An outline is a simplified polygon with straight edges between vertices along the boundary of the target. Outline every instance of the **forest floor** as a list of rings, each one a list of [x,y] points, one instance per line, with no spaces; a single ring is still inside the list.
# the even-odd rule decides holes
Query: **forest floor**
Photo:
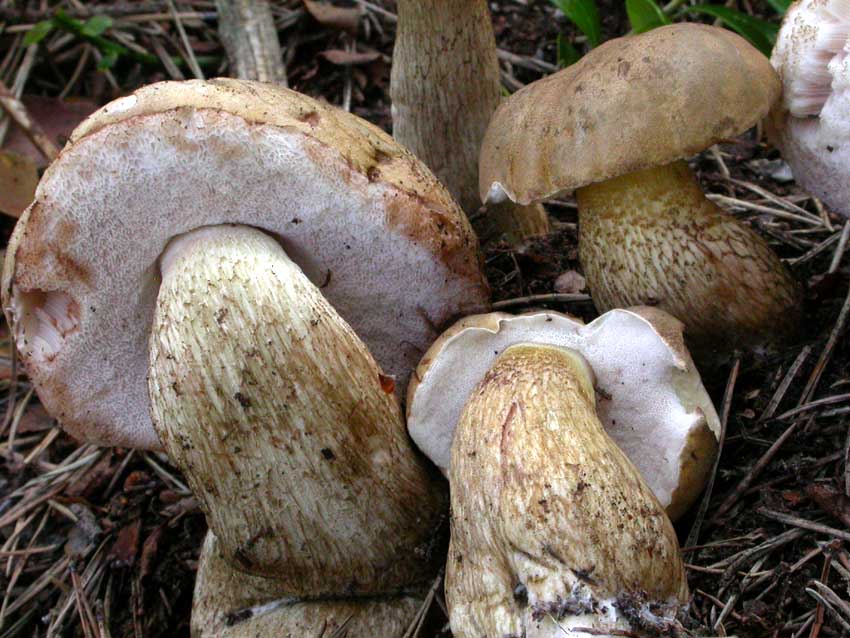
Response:
[[[752,131],[691,160],[704,189],[725,209],[764,235],[805,288],[803,330],[797,342],[759,359],[733,357],[703,378],[724,420],[725,443],[702,511],[698,506],[677,525],[693,597],[690,613],[694,635],[814,638],[850,635],[850,466],[848,460],[850,409],[850,344],[845,336],[850,300],[850,263],[845,254],[850,226],[788,181],[777,153]],[[43,408],[17,366],[5,325],[0,350],[1,415],[0,446],[0,638],[54,636],[159,638],[186,637],[198,554],[206,529],[204,518],[179,474],[161,454],[80,445],[62,432]],[[35,125],[60,149],[74,125],[98,106],[153,81],[229,74],[218,35],[215,2],[200,0],[154,0],[93,4],[70,0],[0,1],[0,81],[21,99]],[[396,20],[392,0],[338,1],[334,5],[355,11],[354,24],[318,18],[299,0],[272,2],[290,87],[340,106],[390,131],[389,73]],[[514,247],[496,240],[484,245],[487,272],[499,307],[516,313],[533,306],[552,308],[592,320],[596,313],[590,301],[561,301],[550,292],[585,293],[577,256],[577,218],[574,200],[558,199],[546,204],[555,228],[551,234]],[[583,47],[574,27],[545,0],[491,1],[505,85],[510,91],[556,70],[556,40],[559,32]],[[25,47],[24,34],[62,8],[71,19],[110,16],[109,28],[99,36],[162,60],[178,55],[186,64],[140,62],[122,52],[107,71],[96,69],[110,51],[96,41],[56,28],[37,44]],[[50,148],[36,149],[18,127],[0,124],[1,163],[23,157],[18,183],[46,166]],[[604,38],[622,36],[630,28],[622,5],[600,2]],[[449,636],[440,595],[436,596],[424,636]],[[744,1],[740,8],[777,22],[770,8]],[[0,214],[0,238],[5,246],[16,219]],[[0,206],[13,213],[16,205],[0,195]]]

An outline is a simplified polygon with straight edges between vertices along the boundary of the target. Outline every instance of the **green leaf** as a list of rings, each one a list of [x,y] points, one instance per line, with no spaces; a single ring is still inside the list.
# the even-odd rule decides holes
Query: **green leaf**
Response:
[[[81,28],[81,34],[94,37],[102,34],[112,26],[113,22],[110,17],[101,15],[102,16],[93,16],[86,21]]]
[[[779,29],[777,25],[724,6],[714,5],[697,5],[688,8],[688,11],[709,15],[719,19],[729,27],[748,40],[765,55],[769,57]]]
[[[563,34],[558,34],[557,39],[557,63],[560,68],[565,68],[577,62],[581,57],[578,51],[568,39],[563,36]]]
[[[784,15],[790,5],[792,0],[767,0],[768,4],[780,15]]]
[[[626,0],[626,8],[629,20],[633,30],[637,33],[642,33],[661,26],[671,24],[671,21],[654,0]]]
[[[104,52],[97,66],[97,71],[102,71],[110,69],[115,65],[117,61],[119,56],[118,51],[111,49],[111,50]]]
[[[45,20],[34,25],[26,34],[23,40],[23,45],[27,46],[41,42],[56,26],[53,20]]]
[[[577,25],[577,26],[587,38],[591,47],[599,46],[601,39],[601,22],[595,0],[550,0],[554,5],[563,12],[565,16]]]

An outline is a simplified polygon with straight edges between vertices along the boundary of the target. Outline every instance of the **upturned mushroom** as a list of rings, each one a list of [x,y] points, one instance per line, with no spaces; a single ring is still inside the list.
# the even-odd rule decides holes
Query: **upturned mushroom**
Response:
[[[495,37],[486,0],[398,0],[398,25],[393,53],[391,88],[394,137],[428,165],[472,218],[480,206],[478,195],[478,158],[482,140],[489,120],[501,100],[501,84]],[[545,210],[539,205],[521,206],[507,202],[491,205],[475,227],[482,237],[505,235],[513,241],[549,232],[549,224]]]
[[[632,464],[608,436],[596,415],[593,371],[585,358],[573,349],[541,344],[518,344],[504,349],[472,392],[458,423],[449,473],[452,496],[451,540],[446,575],[446,597],[453,634],[459,638],[490,636],[525,636],[529,638],[555,638],[561,636],[676,635],[680,616],[688,602],[688,589],[681,555],[671,522]]]
[[[684,345],[681,322],[653,307],[610,311],[587,325],[567,315],[550,311],[541,311],[515,316],[499,312],[465,318],[446,331],[425,354],[408,388],[408,429],[415,443],[447,475],[451,475],[452,451],[463,409],[503,352],[513,346],[561,348],[576,352],[588,365],[599,399],[595,409],[606,432],[628,457],[671,518],[675,520],[685,512],[703,489],[715,457],[720,428],[718,416]]]
[[[832,210],[846,217],[850,217],[850,137],[850,57],[850,4],[845,0],[799,0],[787,10],[771,59],[782,81],[783,89],[782,101],[771,111],[768,129],[770,137],[790,166],[796,180],[803,188],[819,198]]]
[[[761,236],[708,201],[683,159],[755,125],[779,97],[780,83],[767,58],[731,31],[698,24],[677,24],[606,42],[566,69],[529,85],[503,102],[490,122],[481,150],[480,191],[483,201],[511,200],[525,204],[575,190],[579,210],[580,258],[598,311],[641,304],[655,305],[684,321],[689,344],[707,355],[716,350],[754,349],[777,342],[795,331],[799,314],[799,287]]]
[[[244,583],[246,589],[219,605],[247,599],[261,606],[268,591],[283,591],[293,609],[266,619],[219,606],[227,631],[214,634],[196,623],[196,635],[253,636],[255,624],[314,635],[343,608],[386,620],[390,628],[404,623],[435,568],[429,546],[440,523],[445,498],[408,443],[390,375],[401,383],[440,323],[466,308],[488,305],[474,237],[461,211],[423,165],[376,128],[355,117],[294,92],[260,83],[219,80],[154,84],[106,106],[82,124],[39,184],[36,199],[16,228],[4,268],[3,301],[22,360],[45,405],[74,435],[101,443],[155,448],[160,442],[187,479],[205,511],[224,567],[203,571],[195,597],[205,614],[215,602],[202,587],[226,588],[216,577]],[[362,636],[374,635],[372,621],[353,619]]]

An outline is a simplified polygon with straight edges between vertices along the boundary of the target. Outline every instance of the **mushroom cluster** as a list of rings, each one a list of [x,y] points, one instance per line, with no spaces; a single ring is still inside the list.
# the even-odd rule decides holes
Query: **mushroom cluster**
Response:
[[[487,308],[489,292],[481,271],[476,241],[462,212],[428,170],[383,132],[357,118],[292,91],[258,83],[218,80],[154,84],[109,104],[84,122],[46,173],[11,242],[4,271],[3,302],[24,365],[46,407],[77,437],[103,444],[164,449],[185,476],[211,524],[196,588],[195,636],[315,635],[324,628],[352,627],[357,635],[393,635],[410,621],[436,571],[439,558],[432,546],[444,519],[446,493],[410,445],[394,387],[404,388],[409,371],[450,317]]]
[[[198,570],[192,624],[194,638],[338,635],[399,637],[416,614],[443,558],[438,550],[450,500],[443,479],[413,448],[413,441],[449,480],[452,515],[446,589],[452,629],[458,638],[676,634],[690,594],[673,525],[699,497],[718,453],[719,420],[684,340],[705,352],[771,344],[795,330],[799,287],[761,237],[707,200],[684,158],[758,123],[778,99],[781,84],[766,58],[733,33],[702,25],[675,25],[605,43],[566,70],[529,85],[501,104],[494,37],[485,0],[442,2],[399,0],[399,29],[392,76],[395,135],[426,163],[374,126],[304,95],[268,84],[226,80],[155,83],[103,107],[81,125],[44,176],[8,247],[1,296],[21,359],[45,407],[76,437],[96,443],[162,450],[184,475],[210,523]],[[491,211],[490,223],[501,235],[524,236],[547,229],[541,199],[575,190],[581,230],[580,256],[600,317],[588,324],[559,312],[490,313],[477,239],[455,196],[468,211],[476,207],[475,182],[488,203],[517,202]],[[803,61],[802,47],[778,48],[779,69],[823,65],[846,70],[845,52],[834,41],[850,32],[843,24],[814,38],[816,64]],[[790,117],[826,116],[837,90],[825,91],[819,78],[784,99]],[[808,13],[833,12],[805,0],[791,30],[805,30]],[[448,181],[444,189],[425,164]],[[407,386],[406,423],[400,397]],[[446,147],[456,130],[457,153]]]
[[[768,60],[742,38],[724,29],[686,22],[608,41],[566,69],[528,85],[503,102],[491,120],[481,149],[480,188],[482,199],[495,202],[507,198],[524,204],[575,190],[579,211],[580,257],[595,305],[600,311],[643,304],[655,305],[685,322],[688,342],[704,356],[770,345],[793,333],[797,327],[799,291],[796,283],[760,235],[722,211],[706,197],[683,159],[718,142],[747,130],[763,118],[780,94],[780,83]]]

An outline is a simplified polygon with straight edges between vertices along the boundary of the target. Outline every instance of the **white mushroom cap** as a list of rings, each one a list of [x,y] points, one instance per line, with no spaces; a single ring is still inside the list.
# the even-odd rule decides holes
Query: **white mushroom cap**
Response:
[[[218,80],[156,83],[109,104],[83,123],[39,184],[35,202],[22,217],[8,251],[3,283],[3,301],[23,363],[46,407],[74,436],[99,443],[153,448],[160,446],[149,417],[146,381],[149,331],[160,281],[158,259],[171,238],[202,226],[230,223],[255,226],[277,237],[287,252],[369,347],[381,367],[403,388],[410,371],[446,322],[461,314],[486,308],[488,292],[480,267],[477,242],[463,213],[423,164],[377,128],[356,117],[292,91],[260,83]]]
[[[850,0],[801,0],[788,9],[771,60],[784,82],[782,104],[774,110],[769,121],[771,136],[791,168],[796,180],[803,188],[822,199],[832,210],[850,217],[850,130]]]
[[[455,428],[468,398],[501,352],[510,346],[521,343],[554,345],[575,350],[584,356],[595,374],[598,416],[607,432],[635,465],[672,519],[681,515],[702,490],[716,452],[720,428],[718,416],[685,347],[681,322],[658,309],[641,307],[628,310],[613,309],[587,325],[569,316],[548,310],[516,316],[494,313],[465,318],[452,327],[430,348],[420,364],[408,390],[408,428],[412,439],[446,475],[448,471]]]

